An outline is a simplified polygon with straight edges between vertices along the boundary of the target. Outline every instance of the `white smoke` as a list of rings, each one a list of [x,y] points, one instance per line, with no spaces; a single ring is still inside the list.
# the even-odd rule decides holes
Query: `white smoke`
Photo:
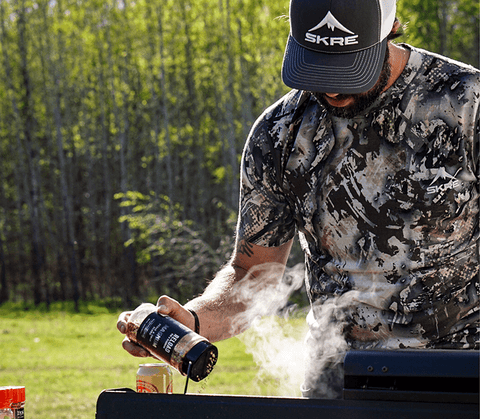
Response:
[[[245,281],[237,298],[249,307],[236,321],[250,325],[250,329],[238,337],[245,344],[247,351],[253,355],[254,360],[259,368],[258,378],[260,382],[273,379],[276,383],[273,395],[291,397],[300,395],[299,389],[304,377],[304,340],[307,328],[304,320],[300,319],[294,324],[301,326],[296,328],[285,320],[295,311],[296,307],[288,305],[288,300],[292,293],[302,287],[304,279],[304,264],[299,264],[292,268],[287,268],[282,276],[283,265],[270,264],[261,266],[250,272]]]
[[[307,316],[307,323],[309,327],[305,347],[307,352],[305,356],[309,367],[306,376],[306,382],[310,381],[310,389],[314,391],[314,397],[329,398],[335,398],[340,397],[343,386],[343,363],[347,348],[347,343],[344,337],[343,331],[345,324],[345,311],[351,304],[356,292],[349,292],[340,296],[327,299],[321,303],[316,303]]]
[[[304,379],[305,371],[305,346],[304,342],[307,329],[306,322],[299,319],[300,329],[293,330],[293,326],[277,317],[270,316],[265,318],[255,320],[250,329],[239,337],[246,346],[247,352],[251,353],[255,362],[259,368],[257,377],[260,382],[274,380],[276,385],[269,395],[289,397],[300,397],[300,387]]]
[[[282,277],[283,266],[272,265],[259,267],[247,276],[237,299],[243,302],[249,307],[237,320],[240,324],[250,324],[250,329],[238,337],[246,346],[247,352],[251,353],[259,369],[258,378],[261,383],[265,378],[274,380],[277,385],[270,395],[288,397],[301,397],[300,389],[309,373],[316,377],[315,386],[326,398],[335,397],[335,392],[330,389],[333,380],[337,379],[335,367],[342,362],[347,348],[342,332],[344,323],[343,308],[350,304],[353,295],[347,294],[337,298],[327,300],[322,304],[314,307],[315,315],[310,311],[305,322],[305,312],[300,313],[293,307],[287,306],[290,294],[302,287],[304,279],[304,266],[300,264],[288,269]],[[286,322],[289,317],[297,317],[294,321]]]

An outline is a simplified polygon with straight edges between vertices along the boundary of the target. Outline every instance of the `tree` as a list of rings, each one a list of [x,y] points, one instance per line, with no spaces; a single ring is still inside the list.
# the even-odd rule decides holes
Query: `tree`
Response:
[[[228,255],[238,203],[239,161],[245,138],[256,116],[288,90],[279,77],[288,31],[288,3],[269,0],[55,0],[0,0],[0,193],[0,299],[16,298],[46,303],[53,299],[82,299],[114,296],[125,300],[167,288],[183,298],[191,291],[199,290]],[[398,3],[398,16],[408,25],[405,41],[478,66],[479,37],[478,0],[403,0]]]
[[[402,22],[407,25],[407,41],[413,45],[422,48],[465,62],[480,68],[479,54],[480,46],[480,3],[476,0],[409,0],[398,2],[398,14]]]

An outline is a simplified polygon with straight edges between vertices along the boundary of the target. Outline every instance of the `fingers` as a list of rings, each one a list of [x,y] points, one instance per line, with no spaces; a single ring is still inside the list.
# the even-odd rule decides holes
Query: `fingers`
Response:
[[[194,327],[194,320],[192,314],[177,301],[167,296],[162,296],[158,299],[157,306],[157,311],[161,314],[170,316],[190,328]],[[125,338],[122,343],[122,347],[130,354],[137,357],[146,357],[151,356],[149,352],[126,337]],[[117,328],[122,334],[126,334],[127,330],[127,323],[133,311],[127,311],[120,314],[117,320]]]
[[[157,310],[160,314],[169,315],[170,317],[174,317],[180,313],[184,310],[180,303],[170,297],[163,295],[158,299],[157,304],[158,310]]]
[[[150,356],[149,352],[140,346],[132,342],[126,337],[125,338],[122,343],[122,347],[130,354],[136,357],[146,357]]]
[[[194,326],[194,318],[192,314],[177,301],[169,297],[164,295],[159,298],[157,302],[157,310],[160,314],[167,315],[171,317],[193,330]]]
[[[122,343],[122,346],[127,352],[136,357],[146,357],[150,356],[149,352],[140,346],[129,340],[128,337],[125,337]],[[117,322],[117,329],[123,334],[125,334],[127,329],[127,322],[132,312],[128,311],[126,312],[122,312],[119,316]]]
[[[119,316],[117,322],[117,329],[123,334],[125,334],[127,329],[127,325],[128,319],[130,316],[132,312],[130,311],[125,311],[127,312],[122,312]]]

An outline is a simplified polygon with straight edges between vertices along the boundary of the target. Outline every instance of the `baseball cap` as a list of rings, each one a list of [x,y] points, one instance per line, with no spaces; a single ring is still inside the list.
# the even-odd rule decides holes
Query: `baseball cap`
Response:
[[[366,92],[374,86],[380,75],[387,46],[387,35],[391,32],[395,18],[396,0],[290,0],[290,32],[287,43],[282,66],[282,78],[284,83],[292,88],[317,92],[352,94]]]

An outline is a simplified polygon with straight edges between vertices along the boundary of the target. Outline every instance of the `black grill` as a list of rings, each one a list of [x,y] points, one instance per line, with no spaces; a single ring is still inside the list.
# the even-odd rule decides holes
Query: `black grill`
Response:
[[[429,418],[442,419],[479,419],[479,351],[417,351],[350,351],[345,358],[345,377],[343,399],[335,400],[246,396],[159,394],[137,393],[129,389],[115,389],[102,391],[97,401],[96,419],[173,419],[247,419],[251,418],[274,419],[295,419],[304,417],[323,419],[423,419]]]
[[[478,403],[479,397],[479,351],[457,351],[435,350],[429,351],[407,350],[399,351],[353,351],[348,353],[345,360],[344,399],[363,400],[381,400],[418,401],[444,403]]]

